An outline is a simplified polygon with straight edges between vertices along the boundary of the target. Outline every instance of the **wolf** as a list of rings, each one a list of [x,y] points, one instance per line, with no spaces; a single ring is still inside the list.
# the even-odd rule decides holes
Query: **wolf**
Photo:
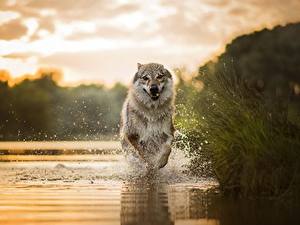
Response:
[[[135,74],[122,109],[121,116],[120,135],[122,148],[126,154],[132,154],[147,166],[147,168],[159,169],[164,167],[168,163],[168,159],[171,152],[171,145],[174,138],[173,113],[174,115],[174,88],[172,75],[162,64],[154,63],[142,64],[138,63],[137,70]]]

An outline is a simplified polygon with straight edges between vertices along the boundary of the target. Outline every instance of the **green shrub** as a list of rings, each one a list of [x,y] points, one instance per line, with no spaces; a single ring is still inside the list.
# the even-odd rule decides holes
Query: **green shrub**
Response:
[[[300,189],[299,177],[300,167],[300,128],[289,121],[288,113],[288,103],[286,108],[276,107],[276,99],[274,99],[274,106],[270,109],[268,100],[257,90],[249,88],[245,82],[234,71],[231,66],[227,67],[227,63],[223,63],[223,69],[213,70],[206,70],[202,67],[199,75],[195,78],[204,82],[204,89],[193,96],[193,99],[185,100],[185,105],[178,108],[179,114],[184,114],[188,110],[188,116],[179,116],[177,125],[187,136],[187,142],[191,143],[187,154],[193,158],[189,167],[194,174],[200,175],[213,173],[219,182],[221,189],[224,193],[231,193],[246,196],[279,196]],[[187,122],[181,119],[186,118]]]

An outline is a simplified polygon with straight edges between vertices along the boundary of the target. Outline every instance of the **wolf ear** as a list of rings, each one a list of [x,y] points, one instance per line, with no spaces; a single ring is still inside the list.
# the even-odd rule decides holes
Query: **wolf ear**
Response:
[[[170,72],[166,69],[164,69],[164,73],[166,77],[167,75],[167,77],[172,79],[172,76]]]
[[[141,68],[142,64],[141,63],[137,63],[137,66],[138,70]]]
[[[138,73],[139,72],[135,73],[133,81],[134,84],[138,79]]]
[[[133,83],[134,83],[138,80],[139,76],[139,75],[137,71],[134,76]],[[141,63],[137,63],[137,67],[139,72],[140,67],[141,69],[142,64]]]

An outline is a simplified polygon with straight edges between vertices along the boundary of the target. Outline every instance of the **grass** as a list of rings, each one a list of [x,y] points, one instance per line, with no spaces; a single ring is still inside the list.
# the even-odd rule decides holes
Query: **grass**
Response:
[[[236,194],[242,196],[260,196],[277,197],[296,193],[300,188],[300,128],[288,119],[288,108],[283,109],[278,106],[275,98],[271,109],[267,103],[264,96],[255,90],[249,88],[235,72],[224,67],[224,71],[207,74],[202,72],[196,77],[204,82],[204,89],[200,92],[190,87],[185,89],[183,94],[179,94],[179,100],[185,104],[178,104],[177,127],[185,133],[187,141],[191,144],[186,153],[193,158],[189,167],[192,173],[202,176],[215,176],[219,182],[222,191],[226,194]],[[187,94],[188,90],[193,94]],[[181,84],[180,91],[183,85]]]

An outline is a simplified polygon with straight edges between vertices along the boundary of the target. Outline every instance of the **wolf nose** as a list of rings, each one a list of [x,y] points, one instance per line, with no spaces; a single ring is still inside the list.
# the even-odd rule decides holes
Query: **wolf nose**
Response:
[[[150,88],[150,92],[155,94],[156,93],[160,92],[159,91],[158,86],[154,84],[155,85],[151,85]]]

